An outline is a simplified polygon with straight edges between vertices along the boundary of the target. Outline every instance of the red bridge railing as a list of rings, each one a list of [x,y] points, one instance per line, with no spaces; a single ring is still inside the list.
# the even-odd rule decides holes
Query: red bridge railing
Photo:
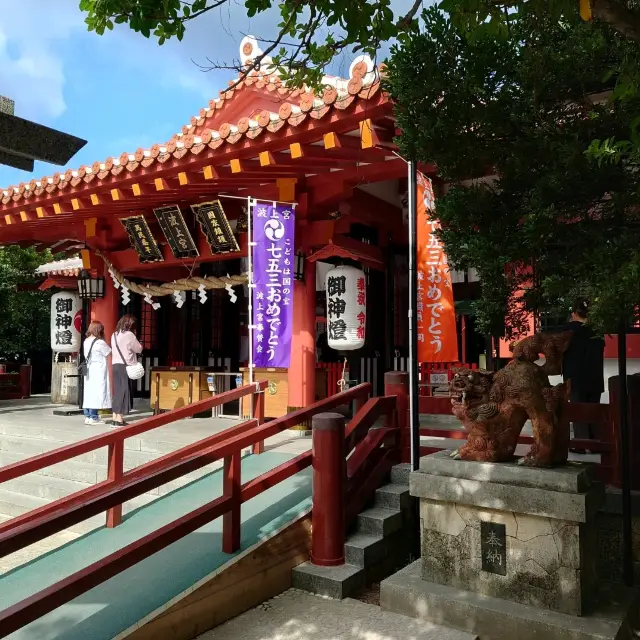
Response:
[[[106,510],[108,526],[119,525],[123,503],[171,480],[216,461],[223,460],[223,495],[112,554],[0,612],[0,637],[5,637],[56,608],[82,594],[217,518],[223,517],[223,552],[234,553],[240,546],[240,510],[243,503],[310,466],[313,461],[313,451],[304,453],[245,483],[241,481],[241,455],[248,446],[260,451],[265,440],[318,414],[351,403],[356,405],[356,414],[345,432],[345,451],[351,455],[346,463],[347,474],[348,518],[353,517],[379,484],[379,480],[401,456],[400,446],[403,441],[394,397],[371,398],[371,384],[363,384],[272,421],[262,424],[264,382],[259,382],[146,420],[0,469],[0,483],[104,446],[109,446],[109,476],[108,480],[0,525],[0,556],[7,555]],[[251,394],[255,418],[122,474],[122,455],[124,439],[236,399]],[[382,416],[386,416],[385,424],[379,429],[368,430]]]
[[[169,412],[138,421],[134,424],[86,439],[0,468],[0,484],[104,447],[108,447],[108,469],[107,480],[31,511],[0,525],[0,542],[5,532],[20,527],[33,532],[41,527],[48,532],[42,536],[33,538],[29,544],[107,510],[107,527],[117,527],[122,521],[122,506],[108,497],[122,483],[131,482],[144,475],[163,469],[189,455],[218,442],[226,432],[215,435],[124,473],[123,462],[125,440],[246,396],[252,396],[253,419],[234,428],[244,429],[264,422],[264,390],[268,384],[264,381],[251,385],[247,385],[186,406]],[[80,507],[85,507],[90,504],[94,505],[91,509],[92,513],[83,517],[75,515]],[[260,453],[263,449],[263,442],[254,443],[254,453]],[[59,516],[61,509],[65,514],[65,520],[50,520],[54,516]],[[174,475],[172,479],[184,475],[187,471]],[[52,522],[61,522],[57,529]],[[12,552],[6,551],[2,548],[4,554]],[[200,466],[207,464],[204,460]]]
[[[0,556],[6,555],[104,511],[111,527],[119,523],[123,503],[169,481],[219,460],[223,460],[223,495],[81,570],[0,612],[0,638],[6,636],[109,579],[217,518],[223,517],[222,549],[229,554],[240,548],[242,504],[312,465],[314,474],[312,557],[317,564],[340,564],[346,526],[361,510],[396,463],[409,460],[408,379],[407,373],[391,372],[385,375],[385,396],[371,398],[371,384],[365,383],[277,419],[262,424],[265,382],[239,388],[200,402],[0,469],[0,483],[104,446],[109,446],[109,480],[0,525]],[[127,472],[122,473],[122,455],[124,439],[250,394],[252,398],[254,418]],[[351,403],[355,408],[355,415],[347,425],[339,415],[332,414],[333,427],[315,431],[312,449],[247,482],[241,482],[241,453],[249,446],[259,453],[266,439],[313,417],[330,411]],[[609,441],[573,441],[572,445],[601,451],[600,474],[611,475],[617,458],[612,445],[612,416],[607,405],[569,405],[565,408],[564,420],[586,421],[600,425]],[[449,398],[420,397],[420,411],[435,414],[451,414]],[[464,431],[423,428],[420,435],[463,439]],[[531,438],[523,437],[520,442],[529,443]],[[423,454],[438,450],[424,448]]]

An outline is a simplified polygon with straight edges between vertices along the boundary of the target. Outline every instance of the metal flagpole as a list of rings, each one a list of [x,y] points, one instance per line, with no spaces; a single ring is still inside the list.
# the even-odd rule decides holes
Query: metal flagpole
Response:
[[[409,272],[409,308],[408,312],[409,326],[409,360],[408,364],[409,376],[410,416],[411,450],[411,466],[414,471],[419,469],[420,451],[418,392],[417,323],[416,305],[417,295],[416,243],[417,235],[417,177],[415,161],[411,160],[407,162],[408,170],[408,188],[409,246],[408,268]]]
[[[627,369],[627,323],[621,319],[618,334],[618,366],[619,388],[619,409],[620,417],[619,440],[621,456],[620,462],[621,466],[623,526],[623,581],[628,586],[633,586],[634,582],[633,555],[632,509],[629,446],[628,388]]]
[[[255,201],[251,197],[247,197],[248,213],[247,219],[248,223],[248,290],[249,290],[248,303],[249,354],[249,383],[253,385],[254,379],[253,339],[253,290],[254,286],[253,281],[253,247],[255,244],[253,241],[253,206],[255,206]]]

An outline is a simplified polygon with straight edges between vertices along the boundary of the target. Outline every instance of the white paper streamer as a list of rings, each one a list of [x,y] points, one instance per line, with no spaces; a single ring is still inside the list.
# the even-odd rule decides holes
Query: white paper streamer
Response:
[[[178,290],[174,290],[173,295],[177,308],[181,308],[183,305],[185,301],[186,296],[184,292]]]
[[[116,290],[120,288],[120,283],[117,279],[113,270],[109,269],[109,273],[113,281],[114,287]]]
[[[200,303],[203,304],[205,303],[207,299],[207,295],[205,286],[202,284],[198,287]]]
[[[235,304],[237,300],[237,296],[234,291],[232,285],[228,283],[225,287],[229,295],[230,299],[231,302]],[[230,277],[228,273],[227,274],[228,279]]]
[[[124,286],[122,286],[121,291],[122,300],[122,304],[125,306],[129,304],[130,300],[130,296],[128,288]]]

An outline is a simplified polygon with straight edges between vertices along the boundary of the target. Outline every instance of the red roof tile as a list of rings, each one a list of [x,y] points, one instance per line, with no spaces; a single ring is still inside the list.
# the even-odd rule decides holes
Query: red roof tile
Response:
[[[162,164],[172,158],[179,159],[188,154],[197,155],[207,148],[217,149],[238,143],[243,138],[256,139],[264,132],[276,132],[286,125],[297,127],[308,119],[320,120],[334,109],[345,110],[357,100],[368,100],[376,96],[386,101],[386,96],[381,95],[379,72],[368,58],[361,56],[351,65],[350,78],[324,77],[326,87],[321,97],[308,90],[289,90],[276,74],[269,73],[265,66],[259,71],[254,71],[225,92],[220,92],[220,97],[209,102],[208,108],[204,108],[168,142],[154,145],[148,149],[139,148],[133,153],[124,152],[117,158],[110,157],[103,161],[46,177],[0,190],[0,204],[5,205],[29,204],[29,200],[69,188],[88,186],[96,179],[103,180],[110,175],[117,175],[125,171],[130,174],[158,163]],[[281,101],[277,112],[265,110],[241,118],[234,124],[225,122],[216,129],[209,128],[208,124],[248,90],[259,91],[278,97]],[[248,36],[241,44],[241,59],[245,65],[250,59],[245,51],[255,51],[256,41]]]

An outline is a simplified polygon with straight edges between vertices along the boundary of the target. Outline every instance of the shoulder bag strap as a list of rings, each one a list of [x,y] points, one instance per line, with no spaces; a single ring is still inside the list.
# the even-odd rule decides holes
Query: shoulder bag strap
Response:
[[[94,338],[94,342],[91,345],[89,351],[85,360],[87,362],[90,360],[91,354],[94,346],[98,340],[98,338]]]
[[[124,357],[118,344],[117,337],[118,333],[114,334],[114,342],[117,350],[121,358],[124,365],[128,366]]]

